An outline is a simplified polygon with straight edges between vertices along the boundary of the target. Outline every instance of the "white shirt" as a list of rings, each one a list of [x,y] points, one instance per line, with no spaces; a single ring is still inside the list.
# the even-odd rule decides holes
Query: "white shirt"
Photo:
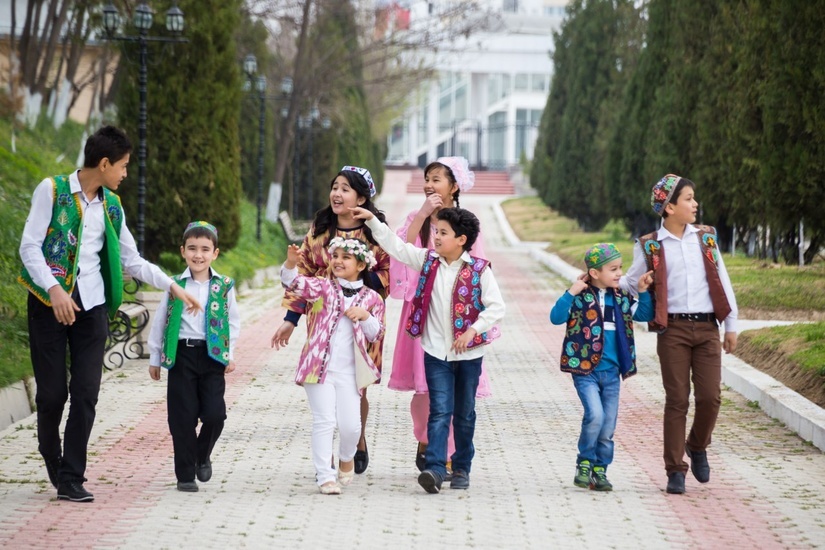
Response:
[[[698,236],[698,228],[688,223],[681,239],[671,233],[662,224],[655,237],[662,245],[667,271],[668,313],[710,313],[714,312],[704,263],[703,248]],[[736,323],[738,312],[735,295],[720,252],[717,247],[717,261],[718,271],[724,291],[731,309],[730,313],[724,322],[725,332],[736,332]],[[633,263],[622,281],[622,288],[638,295],[638,279],[648,271],[644,254],[638,241],[634,247]]]
[[[105,303],[104,286],[100,268],[100,254],[105,242],[104,208],[101,191],[90,201],[82,191],[78,177],[75,171],[69,178],[72,193],[78,197],[82,214],[82,232],[79,247],[77,287],[85,311]],[[24,228],[19,251],[23,263],[35,284],[47,291],[54,286],[59,284],[46,263],[42,248],[52,218],[54,190],[54,184],[51,178],[45,178],[36,188],[33,194],[31,209]],[[160,269],[140,256],[133,237],[126,225],[125,212],[119,240],[122,267],[130,276],[162,290],[168,290],[174,281]]]
[[[485,346],[474,347],[459,355],[450,350],[454,341],[451,318],[452,296],[453,288],[460,269],[464,263],[470,261],[470,255],[465,251],[458,260],[448,264],[444,257],[439,257],[440,264],[436,273],[433,289],[421,342],[423,350],[436,358],[448,361],[469,360],[484,356]],[[378,244],[392,257],[420,271],[427,258],[428,250],[405,242],[392,232],[387,225],[374,218],[366,222]],[[479,334],[488,331],[504,317],[505,307],[501,293],[491,269],[483,270],[481,277],[481,301],[485,308],[471,327]]]
[[[186,291],[196,297],[204,307],[204,311],[199,311],[195,314],[190,314],[184,307],[181,318],[181,324],[178,339],[187,339],[206,340],[206,315],[205,310],[208,306],[209,290],[211,279],[201,282],[194,280],[188,267],[182,274]],[[148,342],[150,354],[150,366],[160,366],[164,334],[166,329],[169,293],[167,290],[162,297],[154,316]],[[227,298],[229,321],[229,359],[234,360],[234,350],[240,331],[240,316],[234,287],[227,293]],[[210,269],[211,277],[221,277],[218,273]]]

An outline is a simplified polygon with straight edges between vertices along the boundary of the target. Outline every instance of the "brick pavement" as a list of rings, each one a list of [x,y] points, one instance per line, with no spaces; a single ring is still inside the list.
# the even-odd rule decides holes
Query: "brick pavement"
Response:
[[[310,415],[303,390],[291,382],[302,339],[298,330],[288,349],[275,353],[268,341],[282,314],[276,285],[243,296],[244,325],[236,372],[228,377],[229,420],[214,453],[214,478],[195,495],[175,491],[170,441],[165,420],[165,382],[149,381],[144,362],[131,363],[104,382],[91,443],[87,486],[97,497],[92,505],[57,502],[38,455],[33,416],[0,433],[0,545],[9,548],[171,548],[175,547],[234,548],[343,546],[367,548],[400,547],[553,548],[603,547],[612,548],[805,548],[825,545],[821,495],[825,484],[825,456],[733,392],[724,390],[722,412],[709,457],[713,469],[711,483],[700,485],[688,475],[686,496],[666,495],[661,453],[662,392],[653,334],[638,333],[640,373],[624,384],[617,432],[615,461],[609,470],[615,492],[600,494],[572,486],[581,407],[568,377],[555,368],[563,332],[547,321],[548,310],[565,285],[520,249],[508,247],[497,233],[489,199],[467,193],[461,203],[481,216],[487,247],[508,306],[503,336],[490,349],[487,356],[494,396],[478,402],[477,449],[470,491],[427,495],[417,485],[408,394],[388,390],[385,384],[370,390],[372,408],[368,428],[371,467],[338,497],[321,497],[314,484],[309,445]],[[382,205],[394,225],[422,200],[404,196],[405,173],[389,172]],[[391,359],[400,304],[389,300],[386,363]]]

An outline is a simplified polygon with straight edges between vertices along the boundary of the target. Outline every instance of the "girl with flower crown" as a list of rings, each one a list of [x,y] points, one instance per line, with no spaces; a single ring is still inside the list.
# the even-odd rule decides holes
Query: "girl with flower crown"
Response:
[[[330,184],[329,205],[316,213],[311,227],[302,244],[297,269],[301,275],[311,276],[333,277],[329,245],[333,238],[358,239],[365,242],[375,257],[376,263],[366,271],[364,280],[366,285],[386,298],[389,279],[390,258],[374,241],[370,231],[361,220],[353,219],[350,207],[360,206],[372,212],[385,224],[385,215],[375,207],[372,198],[376,193],[376,187],[369,171],[355,166],[344,166]],[[273,346],[278,348],[287,344],[302,314],[307,314],[307,328],[309,333],[313,332],[316,315],[304,299],[286,290],[282,304],[287,310],[283,323],[278,329],[272,339]],[[366,470],[369,458],[365,435],[365,429],[369,408],[366,388],[361,396],[361,433],[355,458],[355,471],[358,475]],[[368,345],[369,354],[380,374],[382,366],[383,337]]]
[[[418,247],[432,248],[438,212],[444,208],[459,207],[459,194],[470,190],[474,184],[474,173],[470,171],[467,159],[463,157],[440,157],[425,168],[424,173],[425,182],[424,186],[425,200],[419,209],[409,213],[404,224],[395,232],[400,238]],[[399,391],[413,391],[410,407],[414,434],[417,440],[416,465],[420,471],[425,467],[425,454],[428,442],[427,427],[429,412],[429,396],[424,367],[424,355],[420,339],[412,339],[401,322],[398,329],[391,373],[388,388]],[[400,319],[408,319],[420,272],[392,258],[390,264],[390,297],[404,300]],[[490,395],[489,379],[483,367],[476,397],[486,397]],[[482,235],[480,233],[470,252],[475,257],[485,257]],[[451,426],[448,442],[447,462],[456,449]]]
[[[299,247],[290,244],[281,272],[281,282],[290,292],[308,302],[320,303],[301,354],[295,377],[295,382],[305,388],[313,417],[312,440],[312,455],[316,473],[316,480],[322,494],[340,494],[342,486],[348,485],[354,477],[354,459],[361,432],[360,397],[363,390],[380,379],[380,371],[369,354],[368,345],[382,338],[384,331],[384,300],[379,294],[365,285],[365,276],[376,264],[375,255],[363,240],[334,237],[327,248],[330,258],[330,267],[335,278],[299,276],[297,268],[301,254]],[[339,432],[339,465],[337,473],[330,461],[333,451],[333,438],[336,425]]]

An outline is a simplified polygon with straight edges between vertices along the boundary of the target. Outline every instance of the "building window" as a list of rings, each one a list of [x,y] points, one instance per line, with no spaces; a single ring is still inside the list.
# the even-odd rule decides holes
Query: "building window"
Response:
[[[546,75],[540,74],[531,74],[531,87],[532,91],[543,92],[547,91],[548,87],[547,84],[547,80],[550,78]]]
[[[503,0],[503,12],[518,13],[518,0]]]
[[[524,91],[528,90],[529,86],[529,75],[524,73],[517,73],[514,78],[514,89],[517,91]]]

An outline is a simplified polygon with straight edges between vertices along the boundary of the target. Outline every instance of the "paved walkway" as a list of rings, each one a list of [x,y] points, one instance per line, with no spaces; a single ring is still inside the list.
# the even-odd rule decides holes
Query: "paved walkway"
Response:
[[[213,456],[214,478],[195,495],[175,491],[170,441],[165,420],[165,384],[149,380],[145,362],[135,362],[108,377],[103,386],[90,447],[87,487],[97,496],[93,504],[57,502],[37,452],[34,416],[0,433],[0,545],[5,548],[364,548],[692,548],[808,548],[825,546],[822,493],[825,488],[825,456],[735,393],[724,390],[722,413],[709,454],[712,482],[701,486],[689,476],[685,496],[667,495],[661,456],[661,423],[663,397],[653,335],[639,332],[639,374],[624,384],[616,442],[616,460],[609,470],[615,492],[600,494],[572,486],[581,407],[569,378],[555,368],[563,331],[547,322],[549,308],[566,285],[523,251],[506,245],[493,215],[494,197],[474,197],[468,192],[461,203],[481,216],[488,251],[509,308],[501,337],[487,353],[494,396],[478,402],[477,449],[470,490],[428,495],[416,485],[415,444],[408,412],[410,394],[389,391],[385,384],[370,390],[371,411],[368,428],[371,465],[340,497],[320,496],[314,484],[309,445],[310,415],[303,390],[291,383],[300,345],[300,335],[285,351],[273,352],[268,342],[282,315],[278,286],[252,292],[241,300],[245,319],[238,358],[238,371],[228,376],[229,419]],[[382,206],[395,226],[422,198],[404,196],[405,173],[388,172]],[[399,301],[388,301],[387,374],[400,310]]]

